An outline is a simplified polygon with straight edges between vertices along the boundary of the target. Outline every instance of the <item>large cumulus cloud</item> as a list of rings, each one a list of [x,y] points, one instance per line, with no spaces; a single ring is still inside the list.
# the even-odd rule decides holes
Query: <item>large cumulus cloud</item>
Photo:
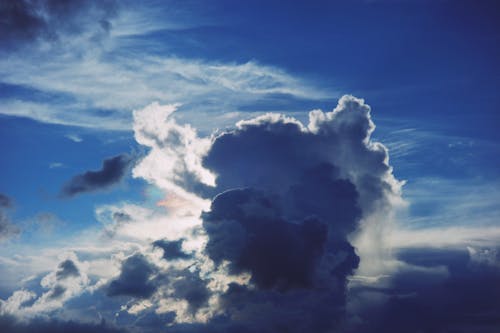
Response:
[[[307,125],[283,115],[269,114],[237,123],[235,128],[201,138],[193,127],[177,123],[174,114],[175,106],[161,106],[157,102],[134,112],[134,132],[136,140],[150,150],[133,168],[133,176],[144,179],[159,190],[162,198],[153,208],[125,203],[98,208],[96,214],[113,240],[126,240],[128,248],[117,254],[117,272],[91,287],[76,258],[68,258],[60,263],[55,271],[45,277],[43,304],[61,304],[84,289],[124,304],[116,310],[113,319],[125,326],[139,326],[141,331],[157,332],[160,325],[172,332],[327,332],[342,326],[345,317],[348,278],[361,268],[371,248],[362,246],[371,240],[381,241],[392,210],[400,195],[400,183],[393,177],[385,146],[370,140],[374,129],[369,107],[363,100],[344,95],[333,112],[311,111]],[[104,174],[116,175],[114,162],[121,166],[122,159],[118,156],[104,162],[102,170],[85,173],[74,178],[78,182],[90,183],[90,191],[110,184]],[[15,299],[30,300],[33,296],[20,290]]]
[[[255,331],[301,331],[316,327],[315,331],[326,331],[338,323],[345,300],[347,279],[358,266],[359,258],[349,238],[362,221],[368,221],[371,216],[392,210],[393,199],[399,196],[399,184],[392,175],[386,150],[381,144],[370,142],[370,136],[374,128],[370,115],[370,109],[362,100],[345,95],[332,112],[312,111],[307,128],[296,120],[281,115],[269,114],[251,120],[239,122],[235,130],[223,133],[215,138],[210,149],[203,160],[203,165],[217,176],[213,193],[218,193],[213,200],[209,211],[203,215],[204,227],[208,237],[206,252],[216,264],[228,261],[230,273],[250,272],[250,286],[233,286],[222,297],[227,315],[233,319],[250,317]],[[299,312],[302,320],[300,325],[290,319]]]
[[[165,192],[166,197],[181,197],[204,211],[201,215],[202,223],[181,238],[155,241],[152,245],[163,250],[162,258],[172,265],[180,258],[190,269],[172,269],[153,278],[141,278],[142,282],[157,283],[150,300],[165,292],[167,284],[175,291],[173,295],[186,301],[194,312],[208,305],[213,309],[184,323],[192,330],[197,330],[196,320],[203,318],[204,329],[259,332],[297,332],[313,329],[317,332],[327,331],[339,324],[344,313],[347,279],[357,269],[363,253],[357,253],[351,239],[353,234],[371,223],[370,219],[390,212],[395,199],[399,198],[400,184],[393,178],[385,147],[371,141],[370,136],[374,128],[369,109],[363,100],[344,95],[332,112],[312,111],[307,126],[292,118],[277,114],[269,114],[237,123],[235,129],[221,132],[209,138],[200,138],[191,126],[178,124],[173,117],[174,106],[151,105],[134,113],[135,121],[134,129],[137,141],[152,150],[138,163],[133,172],[134,176],[144,178]],[[189,255],[181,251],[181,246],[194,235],[200,236],[201,248]],[[161,278],[170,276],[192,276],[189,288]],[[193,293],[181,293],[193,289]]]

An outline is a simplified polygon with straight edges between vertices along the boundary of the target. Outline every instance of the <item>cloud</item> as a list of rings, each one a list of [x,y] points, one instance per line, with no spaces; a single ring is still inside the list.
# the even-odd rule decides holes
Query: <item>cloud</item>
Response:
[[[22,226],[23,232],[35,234],[40,235],[49,235],[53,233],[57,229],[62,227],[65,223],[65,221],[61,220],[58,216],[50,212],[38,212],[34,216],[22,221]]]
[[[98,323],[85,323],[77,321],[65,321],[54,319],[37,318],[30,321],[22,321],[10,315],[0,315],[0,326],[4,332],[15,333],[62,333],[66,332],[83,333],[92,333],[96,332],[109,333],[124,333],[126,330],[113,327],[104,322]]]
[[[51,313],[56,310],[61,308],[67,301],[80,295],[84,292],[90,283],[88,275],[80,268],[86,265],[80,261],[74,252],[69,252],[62,255],[63,260],[57,265],[56,269],[48,272],[45,270],[37,276],[31,277],[28,281],[32,280],[35,292],[29,291],[23,289],[15,291],[7,300],[0,300],[0,314],[5,315],[11,315],[28,320]]]
[[[4,29],[3,41],[7,41],[12,47],[3,48],[4,57],[0,59],[0,73],[2,83],[16,89],[8,89],[0,101],[0,114],[27,117],[41,122],[106,130],[131,130],[133,119],[130,111],[153,101],[170,104],[181,102],[185,117],[205,129],[212,129],[216,119],[228,125],[227,113],[249,110],[259,112],[280,109],[285,105],[298,101],[307,103],[331,97],[331,91],[327,93],[320,88],[279,68],[250,60],[235,62],[224,62],[200,58],[184,57],[174,52],[165,53],[153,52],[151,46],[156,44],[160,49],[170,48],[169,43],[152,32],[159,32],[163,38],[168,33],[179,29],[179,13],[156,10],[161,4],[139,6],[129,3],[130,7],[122,6],[115,1],[76,1],[69,3],[54,1],[21,1],[13,5],[3,5]],[[201,21],[189,18],[187,24],[191,26]]]
[[[116,279],[111,281],[107,289],[107,294],[110,296],[130,296],[140,298],[148,298],[156,291],[157,287],[150,279],[157,269],[142,255],[136,254],[123,261],[120,276]]]
[[[432,226],[427,228],[418,228],[416,229],[399,227],[394,229],[388,239],[391,248],[399,249],[412,248],[460,248],[464,249],[468,246],[491,246],[500,243],[500,227],[496,226],[482,226],[478,227],[468,226],[454,226],[436,227]]]
[[[60,162],[53,162],[49,164],[49,169],[53,169],[62,168],[64,167],[64,164]]]
[[[332,112],[312,111],[308,127],[294,119],[275,114],[268,114],[246,121],[239,122],[235,130],[223,132],[213,138],[209,150],[202,155],[202,167],[216,176],[215,186],[206,188],[190,187],[201,197],[215,196],[209,209],[202,216],[207,239],[205,251],[216,266],[225,264],[230,275],[250,273],[249,284],[233,283],[220,296],[221,312],[226,319],[213,319],[208,323],[218,328],[235,329],[240,325],[251,331],[272,332],[280,329],[295,332],[313,329],[318,332],[327,331],[338,325],[342,318],[347,279],[358,266],[359,258],[348,238],[361,224],[369,225],[371,216],[389,213],[399,197],[400,184],[393,177],[387,161],[387,153],[383,145],[369,141],[374,127],[369,115],[370,109],[363,101],[350,96],[344,96]],[[298,323],[292,319],[297,310],[308,314]],[[186,169],[174,168],[173,177],[185,177]]]
[[[58,269],[56,273],[56,276],[58,280],[62,280],[67,278],[70,277],[77,277],[81,274],[73,261],[69,259],[67,259],[59,264]]]
[[[36,294],[28,288],[15,291],[1,306],[20,317],[28,311],[64,318],[87,318],[90,313],[132,330],[157,332],[161,326],[170,332],[310,332],[431,331],[436,330],[493,332],[498,322],[498,246],[499,233],[496,227],[468,229],[460,227],[418,230],[394,227],[394,212],[405,205],[400,196],[402,184],[393,176],[386,148],[371,137],[375,127],[371,119],[369,106],[354,96],[343,96],[331,112],[311,111],[308,125],[283,115],[267,114],[237,123],[235,128],[200,137],[195,129],[174,120],[175,106],[155,103],[135,112],[134,134],[138,142],[150,149],[134,167],[133,176],[147,180],[155,190],[155,196],[142,204],[120,203],[96,207],[96,216],[110,236],[104,244],[97,232],[86,237],[84,245],[76,246],[78,255],[61,258],[53,265],[54,271],[41,275],[42,292]]]
[[[395,179],[388,163],[388,153],[383,145],[369,139],[375,127],[370,116],[370,108],[362,100],[349,96],[343,96],[333,112],[311,111],[307,128],[295,119],[275,114],[269,114],[247,121],[238,122],[236,130],[221,134],[215,139],[209,152],[203,160],[203,165],[217,176],[217,191],[246,187],[258,188],[281,197],[284,216],[297,221],[313,214],[329,225],[329,237],[341,239],[352,238],[359,256],[368,258],[361,261],[360,271],[375,275],[390,254],[383,247],[392,227],[391,222],[394,208],[402,203],[400,190],[402,184]],[[374,251],[378,243],[380,248]]]
[[[272,200],[264,194],[251,190],[234,190],[227,191],[217,196],[212,203],[211,211],[204,216],[204,225],[209,238],[206,248],[207,253],[217,264],[226,259],[231,262],[230,270],[237,273],[247,270],[253,275],[251,281],[261,288],[276,288],[280,290],[301,287],[310,287],[315,273],[315,269],[323,254],[327,235],[327,226],[313,217],[298,224],[283,220]]]
[[[189,312],[194,314],[200,308],[204,306],[208,305],[208,301],[210,296],[210,291],[207,287],[206,282],[199,277],[199,272],[181,271],[178,279],[174,282],[172,284],[173,289],[175,290],[174,295],[176,298],[180,298],[185,300],[189,303],[188,310]]]
[[[74,142],[79,143],[83,141],[83,139],[79,136],[75,134],[68,134],[66,135],[65,136],[65,137]]]
[[[180,125],[171,117],[176,107],[154,104],[135,112],[134,130],[137,141],[150,148],[149,153],[134,167],[133,176],[144,178],[170,196],[199,203],[198,207],[203,209],[201,229],[193,229],[204,238],[201,250],[194,252],[192,259],[186,258],[192,270],[199,269],[196,287],[205,285],[210,294],[202,304],[212,304],[209,313],[200,305],[193,318],[182,301],[176,306],[165,306],[160,297],[177,297],[190,304],[188,296],[171,281],[154,278],[154,272],[135,280],[150,283],[149,307],[176,312],[176,324],[190,323],[189,330],[196,330],[196,323],[205,322],[204,329],[235,331],[273,332],[277,330],[296,332],[311,330],[322,332],[336,328],[342,320],[347,292],[347,281],[371,248],[366,247],[357,253],[350,239],[354,232],[369,233],[369,239],[385,240],[385,227],[390,227],[390,216],[394,206],[400,202],[400,183],[393,177],[385,147],[369,139],[374,127],[370,117],[370,109],[363,100],[344,95],[332,112],[311,111],[308,126],[292,118],[277,114],[268,114],[237,123],[236,129],[220,132],[211,137],[202,138],[189,125]],[[189,233],[177,238],[170,238],[162,245],[178,254],[182,239],[189,243],[194,234]],[[158,275],[186,277],[187,270],[172,267]],[[298,322],[296,313],[306,314]],[[167,208],[179,206],[162,204]]]
[[[133,168],[133,176],[142,178],[163,190],[176,193],[179,197],[193,201],[198,201],[201,206],[206,205],[199,198],[191,193],[214,185],[214,175],[201,165],[203,155],[208,151],[210,144],[210,138],[199,138],[195,129],[188,125],[179,125],[171,116],[176,109],[175,105],[162,106],[157,103],[153,103],[143,109],[134,111],[134,134],[136,141],[140,144],[150,148],[150,152]]]
[[[183,251],[182,246],[183,240],[167,241],[169,240],[158,240],[152,243],[154,246],[162,249],[163,253],[163,258],[167,260],[186,259],[191,258],[191,255]]]
[[[8,210],[13,207],[13,200],[5,194],[0,193],[0,241],[5,240],[17,235],[21,232],[20,228],[13,224],[8,214]]]
[[[106,33],[109,29],[111,24],[109,20],[115,15],[117,6],[115,1],[74,1],[68,2],[51,0],[33,1],[22,0],[20,1],[3,3],[0,7],[0,15],[3,17],[0,38],[4,45],[15,48],[29,42],[46,41],[57,41],[62,37],[62,33],[76,36],[92,30],[91,37],[96,38],[100,35]]]
[[[97,171],[88,171],[82,174],[75,176],[65,184],[61,191],[61,195],[65,197],[71,197],[78,194],[92,192],[108,188],[117,183],[124,177],[128,168],[132,161],[132,158],[128,155],[122,154],[104,160],[101,169]]]
[[[491,262],[477,262],[466,249],[437,249],[419,248],[403,250],[398,253],[398,258],[410,265],[390,277],[389,287],[353,287],[352,292],[353,302],[350,309],[357,317],[345,330],[349,332],[420,332],[424,331],[461,332],[494,332],[500,322],[500,310],[498,281],[500,277],[499,265],[491,265]],[[434,274],[437,268],[445,270],[446,274]]]
[[[448,227],[463,228],[471,227],[469,222],[474,221],[474,226],[491,227],[497,225],[500,208],[498,202],[500,198],[500,183],[498,179],[483,178],[463,179],[458,182],[446,178],[426,177],[420,177],[414,179],[405,186],[405,196],[412,204],[406,214],[400,216],[400,224],[408,228],[419,229],[423,228],[427,229]]]
[[[11,198],[4,194],[0,193],[0,207],[3,208],[11,208],[13,204],[13,202]]]

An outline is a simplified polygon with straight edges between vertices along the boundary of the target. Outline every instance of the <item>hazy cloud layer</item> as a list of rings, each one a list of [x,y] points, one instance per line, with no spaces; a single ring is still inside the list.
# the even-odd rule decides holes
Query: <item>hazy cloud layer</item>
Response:
[[[13,203],[11,198],[4,194],[1,194],[0,192],[0,207],[3,208],[8,208],[12,207]]]
[[[251,60],[228,63],[212,60],[185,58],[169,51],[165,56],[151,50],[151,46],[168,49],[169,45],[154,38],[154,32],[167,33],[185,27],[186,23],[179,24],[179,13],[168,10],[164,11],[161,16],[148,5],[136,6],[130,1],[126,7],[115,1],[24,1],[2,2],[0,9],[3,18],[0,39],[6,47],[0,51],[4,55],[0,61],[1,82],[6,90],[0,101],[0,114],[26,117],[48,123],[112,130],[131,130],[133,121],[131,111],[155,100],[164,103],[181,103],[187,117],[207,129],[212,129],[213,121],[201,122],[201,113],[226,124],[231,124],[238,112],[265,100],[271,101],[268,106],[256,106],[254,111],[282,109],[284,103],[292,101],[310,101],[331,97],[319,88],[311,88],[312,82],[307,83],[281,69]]]
[[[8,210],[13,207],[13,200],[5,194],[0,193],[0,241],[11,238],[11,237],[16,235],[20,233],[20,228],[13,224],[9,216]]]
[[[500,323],[500,305],[498,301],[500,294],[498,283],[500,276],[500,261],[495,248],[475,249],[439,249],[420,248],[400,251],[398,255],[399,259],[413,266],[401,271],[390,278],[389,289],[376,286],[353,287],[350,308],[354,316],[345,330],[349,332],[441,332],[496,332]],[[493,254],[486,260],[478,260],[479,252]]]
[[[53,319],[51,321],[44,318],[38,318],[28,322],[19,320],[13,316],[5,315],[0,315],[0,326],[4,332],[13,333],[64,333],[68,332],[81,333],[93,333],[97,332],[108,333],[122,333],[126,332],[125,330],[111,327],[104,322],[98,323],[83,323],[76,321],[65,321]]]

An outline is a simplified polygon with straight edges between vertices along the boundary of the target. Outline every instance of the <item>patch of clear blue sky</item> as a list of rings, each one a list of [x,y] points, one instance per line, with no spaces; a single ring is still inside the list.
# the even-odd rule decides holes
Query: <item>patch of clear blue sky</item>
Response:
[[[51,212],[66,223],[62,226],[66,234],[86,227],[93,226],[96,222],[94,214],[95,207],[102,204],[112,204],[128,200],[135,201],[144,200],[144,182],[129,178],[114,186],[105,190],[82,194],[69,198],[60,198],[60,191],[63,185],[74,176],[88,171],[101,169],[103,159],[123,153],[141,155],[130,133],[113,132],[109,133],[92,131],[74,127],[44,124],[28,119],[0,116],[0,143],[2,154],[2,170],[0,177],[1,191],[14,199],[13,215],[17,224],[32,219],[39,213]],[[67,136],[75,135],[83,140],[76,143]]]
[[[499,85],[500,79],[500,4],[496,1],[227,1],[194,1],[152,2],[144,5],[158,13],[176,8],[180,25],[174,29],[155,30],[145,35],[130,37],[116,53],[136,51],[137,55],[164,55],[213,61],[242,63],[252,60],[282,69],[296,77],[312,80],[321,87],[362,97],[372,106],[374,119],[378,126],[375,136],[395,151],[392,161],[397,177],[410,180],[420,178],[475,179],[481,182],[500,177],[499,145],[500,141]],[[72,199],[60,200],[55,197],[63,182],[79,173],[100,168],[102,160],[110,156],[135,149],[131,131],[106,133],[62,126],[47,125],[19,118],[1,116],[0,121],[0,138],[2,154],[1,191],[13,197],[18,204],[15,217],[24,218],[42,211],[53,212],[81,227],[93,222],[94,207],[99,204],[128,200],[140,200],[143,183],[129,179],[115,189],[98,194],[84,194]],[[314,108],[331,109],[337,99],[299,99],[283,95],[271,95],[234,111],[250,112],[266,109],[287,109],[303,120],[307,111]],[[57,104],[73,101],[72,96],[1,83],[0,100],[18,98]],[[76,133],[85,139],[79,144],[67,139],[65,135]],[[54,162],[63,163],[61,168],[48,168]]]

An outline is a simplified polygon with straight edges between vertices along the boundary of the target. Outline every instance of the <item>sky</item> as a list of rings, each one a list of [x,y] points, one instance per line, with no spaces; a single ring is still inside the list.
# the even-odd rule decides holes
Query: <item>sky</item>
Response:
[[[500,103],[500,4],[487,0],[228,1],[0,0],[0,331],[9,333],[82,332],[257,332],[262,333],[339,332],[497,332],[500,326]]]

